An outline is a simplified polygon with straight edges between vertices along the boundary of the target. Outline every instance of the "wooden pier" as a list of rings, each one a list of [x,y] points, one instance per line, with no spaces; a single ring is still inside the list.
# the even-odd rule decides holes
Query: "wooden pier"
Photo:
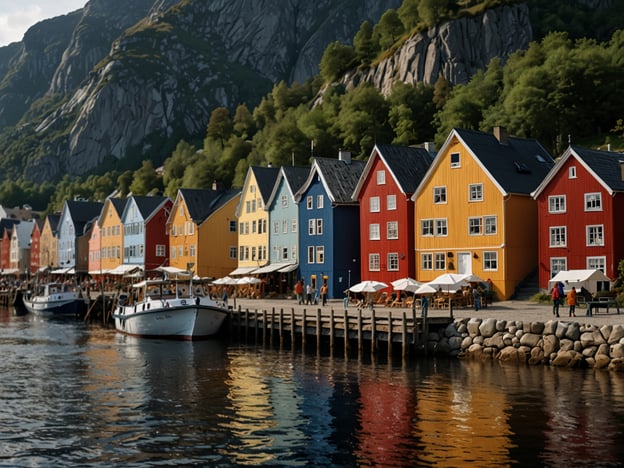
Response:
[[[349,357],[353,351],[360,357],[366,350],[370,350],[371,356],[375,358],[385,351],[389,361],[398,356],[404,359],[411,355],[427,353],[427,337],[430,326],[443,327],[453,320],[449,317],[420,318],[414,310],[388,311],[378,315],[375,310],[333,310],[320,310],[271,308],[270,310],[253,310],[240,308],[231,312],[229,319],[229,334],[231,338],[268,346],[289,347],[293,350],[300,346],[303,351],[312,347],[319,352],[324,346],[332,356],[337,348],[343,350],[345,357]]]

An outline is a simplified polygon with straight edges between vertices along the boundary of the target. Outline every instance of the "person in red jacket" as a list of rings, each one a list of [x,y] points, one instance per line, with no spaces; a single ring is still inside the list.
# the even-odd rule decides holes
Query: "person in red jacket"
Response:
[[[575,317],[575,308],[577,304],[577,293],[575,287],[573,287],[570,291],[567,296],[567,301],[569,308],[569,316],[571,317]]]
[[[560,297],[559,290],[557,286],[555,284],[551,290],[551,296],[553,303],[553,315],[555,315],[559,318],[559,309]]]

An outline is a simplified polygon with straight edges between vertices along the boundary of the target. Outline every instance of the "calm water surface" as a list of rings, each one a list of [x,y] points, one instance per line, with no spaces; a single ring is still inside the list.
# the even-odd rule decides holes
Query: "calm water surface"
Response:
[[[0,310],[0,466],[118,466],[171,465],[226,466],[254,465],[275,466],[507,466],[622,465],[624,461],[624,377],[610,372],[507,366],[426,358],[404,365],[375,364],[361,361],[252,346],[231,345],[218,340],[191,343],[133,339],[109,329],[67,320],[52,320],[31,315],[17,316],[10,310]]]

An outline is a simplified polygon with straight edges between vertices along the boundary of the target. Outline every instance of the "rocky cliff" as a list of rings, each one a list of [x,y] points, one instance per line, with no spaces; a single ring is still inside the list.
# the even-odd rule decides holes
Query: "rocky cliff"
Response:
[[[391,56],[370,68],[355,71],[344,76],[341,82],[348,90],[363,82],[371,83],[385,95],[390,93],[395,82],[400,81],[411,84],[421,82],[433,84],[441,74],[452,84],[464,84],[479,70],[483,70],[493,58],[498,57],[504,59],[512,53],[526,48],[532,39],[532,33],[528,8],[525,3],[488,10],[481,16],[448,21],[430,29],[425,33],[417,34],[411,37]]]

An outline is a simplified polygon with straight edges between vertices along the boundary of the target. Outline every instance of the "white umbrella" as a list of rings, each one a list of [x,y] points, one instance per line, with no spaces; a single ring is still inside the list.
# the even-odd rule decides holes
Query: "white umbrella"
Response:
[[[357,293],[366,292],[376,292],[389,286],[386,283],[377,281],[367,280],[368,281],[363,281],[352,286],[348,289],[352,292],[359,292]]]
[[[406,278],[402,278],[391,282],[392,286],[393,286],[394,290],[403,291],[414,292],[423,284],[411,278],[407,277]]]
[[[455,291],[463,286],[467,286],[468,284],[465,280],[465,275],[449,273],[445,273],[430,281],[426,283],[424,283],[437,289],[440,288],[448,292]]]
[[[425,283],[426,284],[422,284],[419,288],[415,290],[414,294],[431,294],[436,293],[437,289],[430,285]]]
[[[226,277],[219,278],[213,281],[213,284],[219,285],[230,284],[230,283],[232,280],[232,278],[228,276],[224,276]]]
[[[247,276],[241,278],[237,280],[235,284],[244,285],[252,284],[256,284],[261,282],[262,281],[258,278]]]
[[[469,283],[480,283],[484,282],[484,280],[476,275],[472,274],[466,274],[468,275],[464,275],[464,280]]]

